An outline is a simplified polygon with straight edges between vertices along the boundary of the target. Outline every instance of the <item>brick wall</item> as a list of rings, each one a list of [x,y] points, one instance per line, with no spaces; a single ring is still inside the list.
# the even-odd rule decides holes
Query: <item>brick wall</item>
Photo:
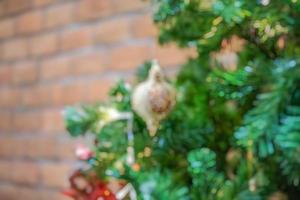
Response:
[[[74,143],[65,132],[61,115],[62,108],[66,105],[82,102],[87,103],[105,99],[106,93],[111,85],[120,78],[130,79],[137,65],[150,58],[157,58],[163,66],[173,67],[183,62],[190,52],[177,50],[173,45],[161,48],[156,44],[155,36],[157,31],[152,24],[149,4],[138,0],[0,0],[0,200],[16,199],[37,200],[54,200],[65,199],[59,193],[60,189],[67,186],[67,177],[71,169],[75,167],[73,153]]]

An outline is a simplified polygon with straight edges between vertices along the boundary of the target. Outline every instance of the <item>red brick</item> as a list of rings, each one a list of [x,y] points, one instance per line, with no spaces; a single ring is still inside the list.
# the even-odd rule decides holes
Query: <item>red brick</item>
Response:
[[[10,19],[12,18],[8,19],[5,19],[0,21],[0,28],[1,26],[0,33],[0,39],[7,38],[14,35],[14,30],[15,32],[14,27],[15,23],[14,19]]]
[[[4,2],[6,3],[5,7],[5,13],[8,14],[16,13],[29,9],[31,6],[31,0],[8,0]]]
[[[68,185],[68,180],[67,182],[68,175],[72,172],[72,168],[70,165],[61,163],[49,163],[45,164],[41,167],[42,183],[47,186],[52,187],[60,188],[67,187]]]
[[[121,0],[123,1],[117,0],[113,0],[113,6],[114,12],[127,12],[137,10],[139,10],[148,6],[148,3],[142,2],[144,1],[136,0]]]
[[[67,4],[62,4],[52,8],[51,7],[48,11],[47,9],[45,20],[45,25],[47,28],[51,28],[60,26],[68,24],[72,22],[73,20],[74,11],[74,7],[73,2],[71,2]]]
[[[40,97],[38,94],[38,86],[32,86],[30,87],[26,87],[22,88],[20,92],[21,98],[20,106],[23,108],[27,108],[34,107],[39,105]]]
[[[137,66],[141,64],[146,60],[151,58],[150,52],[150,48],[146,45],[132,45],[130,46],[124,46],[113,49],[111,53],[111,66],[113,69],[122,70],[135,69]]]
[[[92,32],[91,28],[80,28],[80,29],[68,31],[63,33],[61,40],[62,49],[65,50],[71,50],[81,48],[90,45],[92,42]]]
[[[11,66],[7,65],[3,66],[0,66],[0,84],[2,85],[7,84],[7,85],[11,83],[12,81],[12,70]]]
[[[56,106],[64,106],[77,103],[81,103],[84,98],[86,98],[85,92],[86,88],[84,88],[84,86],[82,82],[74,81],[70,82],[66,83],[68,84],[57,84],[53,86],[52,87],[50,91],[51,95],[51,103]]]
[[[21,59],[26,57],[28,53],[28,45],[26,40],[24,39],[14,39],[16,40],[11,40],[7,42],[4,43],[2,49],[3,53],[2,51],[3,56],[2,54],[4,60]]]
[[[95,74],[99,74],[105,70],[106,68],[106,55],[105,55],[102,53],[88,53],[90,54],[81,55],[75,58],[72,62],[72,73],[75,75],[80,75]]]
[[[51,191],[45,190],[47,191],[41,191],[41,199],[44,200],[70,200],[70,198],[62,194],[61,189],[60,187],[60,191]]]
[[[66,141],[61,141],[56,145],[55,152],[56,152],[55,156],[58,158],[66,160],[67,159],[71,160],[75,160],[76,159],[75,152],[75,143],[76,143],[74,139],[72,137],[72,141],[71,139]]]
[[[82,103],[93,102],[103,100],[107,97],[107,93],[113,84],[113,82],[111,78],[107,78],[102,80],[86,81],[73,81],[63,85],[59,84],[56,84],[56,85],[52,87],[51,94],[51,103],[52,103],[56,106],[63,106]]]
[[[2,157],[9,158],[13,157],[20,158],[24,158],[37,159],[41,158],[46,159],[60,159],[67,160],[65,159],[75,160],[75,142],[67,140],[65,141],[59,141],[54,137],[46,137],[44,136],[40,138],[34,137],[23,138],[13,137],[2,137],[0,141],[0,156]]]
[[[53,103],[52,93],[51,92],[53,87],[54,86],[46,84],[48,85],[37,85],[33,87],[28,87],[22,88],[21,92],[21,99],[20,106],[24,108],[28,108],[32,107],[34,108],[44,106],[52,105]]]
[[[52,190],[39,188],[38,190],[27,186],[22,186],[18,185],[17,188],[15,185],[11,184],[1,184],[0,187],[0,193],[1,199],[6,200],[19,200],[21,196],[23,198],[21,199],[32,200],[70,200],[69,198],[62,195],[61,190]]]
[[[62,58],[58,57],[60,58],[55,58],[47,60],[46,59],[43,63],[42,61],[40,72],[40,78],[43,80],[50,80],[54,79],[63,78],[69,75],[71,71],[70,70],[70,60],[66,58]]]
[[[49,33],[33,37],[31,40],[29,48],[30,50],[30,54],[34,56],[39,56],[44,55],[51,54],[57,51],[58,49],[58,35],[54,33]]]
[[[158,59],[158,60],[162,66],[177,66],[184,63],[185,62],[187,58],[195,56],[196,52],[194,49],[180,49],[174,45],[168,45],[164,46],[155,46],[154,49],[154,58]]]
[[[76,13],[77,14],[76,18],[79,20],[82,20],[95,19],[95,18],[107,16],[111,14],[111,1],[105,0],[82,0],[78,3]]]
[[[0,178],[1,180],[10,181],[12,180],[12,173],[8,173],[8,172],[12,172],[12,166],[13,164],[7,161],[0,161]]]
[[[16,138],[10,137],[2,137],[0,141],[0,156],[3,157],[12,158],[10,157],[15,157],[19,156],[22,149],[21,146],[23,145]]]
[[[22,148],[20,149],[22,149],[17,156],[20,156],[25,158],[38,159],[40,158],[49,159],[75,160],[75,142],[73,141],[57,141],[59,140],[53,137],[47,137],[43,136],[42,138],[34,138],[23,140],[19,140],[21,144]],[[14,155],[14,153],[9,154]],[[10,155],[8,154],[7,154],[8,157]],[[13,144],[15,143],[15,139]]]
[[[42,125],[42,131],[45,132],[60,133],[65,130],[63,118],[61,111],[62,110],[47,110],[42,113],[43,120]]]
[[[37,7],[49,5],[55,2],[56,1],[58,0],[33,0],[33,5]]]
[[[0,91],[0,108],[13,108],[17,106],[19,102],[19,97],[20,95],[18,90],[17,89],[7,88],[2,88]]]
[[[51,85],[51,87],[49,89],[49,93],[51,93],[51,101],[52,105],[59,106],[66,105],[63,98],[64,92],[64,86],[61,84],[54,84],[56,85]]]
[[[42,118],[41,114],[37,112],[33,112],[27,111],[28,112],[24,112],[14,113],[13,118],[13,128],[15,132],[35,132],[41,129],[42,119]]]
[[[126,39],[129,38],[130,32],[130,23],[129,19],[124,18],[122,19],[117,19],[106,21],[98,25],[95,31],[95,39],[97,43],[116,43]]]
[[[0,42],[0,60],[5,60],[4,55],[4,47],[3,43]]]
[[[19,197],[21,197],[25,199],[36,200],[40,200],[42,199],[42,195],[40,190],[40,188],[38,192],[36,189],[29,188],[27,185],[27,187],[23,187],[17,186],[18,190],[17,192]]]
[[[95,103],[96,102],[102,101],[106,99],[108,95],[108,93],[111,88],[116,82],[116,80],[112,80],[111,76],[110,78],[100,79],[102,80],[96,80],[89,82],[85,84],[86,93],[85,100],[87,102]]]
[[[0,1],[0,17],[4,16],[6,14],[5,11],[6,2],[4,1]]]
[[[12,116],[10,112],[1,112],[0,115],[0,133],[6,133],[10,132],[12,124]],[[0,147],[1,149],[1,145]]]
[[[14,186],[16,185],[8,184],[10,185],[5,184],[1,184],[0,187],[0,195],[2,199],[7,200],[17,200],[19,199],[19,195],[18,191],[20,189]]]
[[[148,15],[144,15],[140,16],[133,20],[132,31],[133,29],[133,36],[136,38],[153,37],[157,35],[158,30],[155,26],[152,20],[152,19],[151,15],[147,14]]]
[[[38,159],[39,158],[49,158],[47,159],[55,158],[56,147],[56,143],[54,139],[53,138],[49,138],[43,137],[43,138],[36,139],[38,138],[32,138],[29,140],[23,140],[23,144],[27,144],[28,145],[23,145],[22,152],[21,156],[26,157]]]
[[[37,145],[39,150],[41,151],[37,152],[35,148],[32,148],[32,152],[31,156],[36,157],[34,158],[44,157],[48,158],[61,159],[65,160],[67,159],[71,160],[75,160],[75,142],[70,140],[64,141],[59,141],[51,139],[44,138],[36,141],[34,141]]]
[[[62,90],[63,94],[62,93],[60,102],[64,104],[61,105],[66,105],[78,103],[82,102],[85,97],[85,92],[86,90],[82,82],[73,82],[69,84],[63,86]]]
[[[36,32],[41,30],[42,28],[42,13],[38,11],[31,11],[33,12],[26,13],[20,16],[17,20],[17,32],[21,34],[24,34]]]
[[[37,165],[29,162],[25,162],[23,161],[20,163],[16,163],[11,170],[12,172],[12,177],[15,182],[19,183],[30,184],[34,184],[38,182],[39,174],[38,168]]]
[[[36,80],[37,82],[37,68],[35,63],[31,62],[21,62],[23,63],[19,63],[14,66],[13,67],[13,82],[16,84],[23,84],[34,83]]]
[[[0,161],[0,179],[2,180],[11,181],[16,183],[27,184],[33,184],[37,183],[39,176],[39,170],[36,164],[29,162],[21,161],[23,162],[4,161]]]

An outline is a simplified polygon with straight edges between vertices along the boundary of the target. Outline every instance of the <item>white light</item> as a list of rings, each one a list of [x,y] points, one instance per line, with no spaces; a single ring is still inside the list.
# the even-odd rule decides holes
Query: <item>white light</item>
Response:
[[[265,6],[267,6],[270,2],[270,0],[261,0],[261,4]]]

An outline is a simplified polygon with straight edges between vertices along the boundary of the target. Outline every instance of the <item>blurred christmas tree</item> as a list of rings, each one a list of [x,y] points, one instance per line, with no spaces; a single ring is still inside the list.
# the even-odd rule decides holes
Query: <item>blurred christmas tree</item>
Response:
[[[189,60],[182,68],[173,84],[176,89],[176,106],[168,113],[175,103],[174,90],[164,79],[159,68],[155,72],[156,64],[146,63],[138,69],[137,78],[140,83],[135,90],[121,81],[110,91],[111,98],[108,102],[90,106],[70,107],[65,110],[66,126],[72,136],[95,135],[95,142],[91,152],[81,146],[77,155],[87,163],[84,167],[71,178],[72,188],[65,193],[77,199],[113,199],[176,200],[180,199],[209,200],[261,200],[297,200],[300,196],[300,0],[152,0],[155,8],[154,19],[160,30],[159,40],[162,44],[175,41],[181,47],[197,49],[198,57]],[[114,182],[119,184],[113,187],[109,186]]]

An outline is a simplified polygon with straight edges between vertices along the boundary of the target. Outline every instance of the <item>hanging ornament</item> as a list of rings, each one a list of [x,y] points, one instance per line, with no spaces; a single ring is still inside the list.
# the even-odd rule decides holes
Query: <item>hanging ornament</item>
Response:
[[[255,178],[251,178],[248,182],[248,185],[249,191],[254,192],[257,190],[257,182]]]
[[[240,160],[242,156],[240,151],[236,149],[231,149],[227,152],[226,157],[226,161],[228,165],[227,168],[227,174],[229,178],[234,179],[235,177],[235,173],[236,169],[238,166],[240,162]]]
[[[89,200],[117,200],[117,199],[114,193],[112,193],[112,191],[108,188],[106,184],[102,183],[98,183],[94,190],[93,191],[90,195]]]
[[[134,163],[132,166],[133,171],[137,171],[136,172],[140,171],[141,167],[138,163]]]
[[[265,6],[269,5],[270,1],[271,0],[259,0],[259,3],[264,6]]]
[[[75,200],[119,200],[109,187],[108,183],[104,181],[98,179],[96,175],[91,173],[80,170],[76,170],[72,175],[69,180],[70,182],[70,189],[63,191],[63,194]]]
[[[231,149],[227,152],[226,156],[226,160],[229,166],[233,168],[235,168],[239,163],[242,156],[240,151],[237,149]]]
[[[280,36],[277,41],[276,43],[277,47],[281,50],[285,48],[286,44],[286,36],[284,35],[282,36]]]
[[[79,158],[81,160],[86,161],[93,157],[94,155],[94,153],[87,147],[82,144],[79,144],[76,146],[75,153],[78,159]]]
[[[88,198],[89,192],[90,194],[93,190],[93,184],[88,180],[87,176],[84,172],[80,170],[77,170],[70,176],[69,180],[70,184],[70,188],[66,190],[63,191],[63,194],[75,200],[87,200]]]
[[[271,195],[267,197],[267,200],[288,200],[288,198],[286,194],[282,192],[278,191],[275,192],[271,194]]]
[[[249,179],[248,183],[248,187],[249,191],[254,192],[255,192],[261,188],[264,188],[270,184],[270,181],[266,175],[262,170],[258,170],[260,171],[257,171],[255,175],[253,177]]]
[[[211,57],[213,65],[217,64],[221,65],[224,69],[230,71],[234,71],[237,69],[238,61],[239,61],[238,54],[243,48],[245,43],[245,40],[242,39],[235,35],[234,35],[229,39],[223,39],[221,44],[221,48],[220,51],[211,53]]]
[[[176,94],[175,90],[165,79],[162,71],[160,67],[157,62],[158,61],[153,61],[147,80],[137,85],[133,92],[132,99],[132,106],[134,111],[146,122],[150,135],[154,136],[159,126],[159,122],[168,114],[175,104],[176,100]]]

